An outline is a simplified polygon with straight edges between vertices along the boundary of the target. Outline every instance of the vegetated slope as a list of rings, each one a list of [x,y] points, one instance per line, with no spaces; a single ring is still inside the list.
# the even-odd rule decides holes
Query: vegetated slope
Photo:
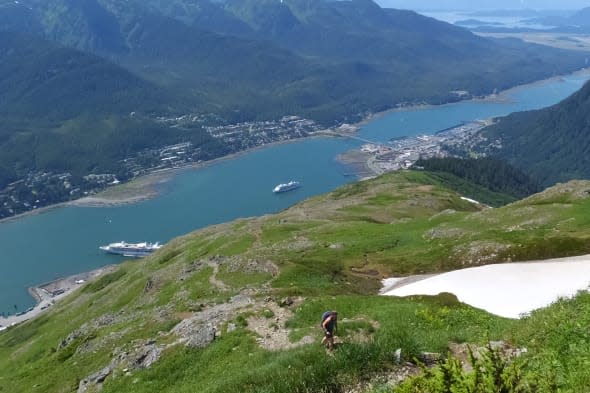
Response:
[[[556,105],[540,110],[515,113],[499,119],[495,124],[483,130],[482,135],[486,137],[487,141],[481,144],[483,150],[499,158],[504,159],[516,167],[521,169],[546,186],[572,179],[585,179],[590,177],[590,83],[586,83],[579,91]]]
[[[472,197],[481,202],[490,204],[492,206],[499,206],[528,196],[534,193],[541,191],[540,185],[520,170],[519,170],[503,161],[488,157],[476,159],[470,158],[465,159],[452,157],[447,157],[443,158],[434,158],[423,160],[419,160],[415,163],[415,167],[419,167],[431,172],[439,172],[451,174],[480,186],[485,190],[499,193],[498,197],[490,200],[484,195],[470,194],[466,195]],[[466,191],[458,190],[465,194]]]
[[[212,152],[219,149],[211,137],[199,128],[192,131],[172,129],[155,121],[155,114],[169,114],[186,107],[179,97],[174,97],[165,90],[145,81],[121,67],[94,55],[67,48],[56,46],[49,42],[21,34],[0,32],[0,117],[2,124],[0,131],[0,189],[10,182],[21,178],[31,171],[72,172],[76,177],[91,173],[120,172],[119,161],[140,150],[174,143],[190,141],[197,145],[208,144]]]
[[[438,272],[466,266],[588,253],[590,182],[570,182],[499,209],[487,209],[464,200],[429,172],[397,172],[339,188],[333,192],[307,200],[277,214],[216,225],[174,240],[150,257],[122,264],[119,270],[87,285],[42,317],[0,333],[0,376],[4,390],[12,392],[29,391],[32,385],[48,393],[76,389],[81,381],[103,369],[104,392],[192,392],[197,385],[200,392],[321,391],[343,391],[375,376],[398,371],[392,352],[401,347],[403,360],[410,360],[422,351],[446,351],[450,341],[483,342],[488,339],[517,338],[514,345],[523,345],[527,334],[516,335],[523,327],[558,330],[560,325],[576,319],[552,319],[553,324],[508,321],[458,303],[451,295],[402,299],[375,297],[382,277]],[[331,358],[321,349],[318,320],[325,309],[337,309],[341,316],[338,333],[343,341]],[[575,373],[581,375],[583,363],[565,354],[553,358],[553,380],[574,392],[580,380],[564,379]],[[544,360],[543,348],[534,344],[526,356]],[[581,351],[587,350],[587,342],[579,343]]]
[[[475,96],[582,67],[585,56],[581,54],[515,42],[497,42],[475,36],[467,31],[408,11],[384,10],[370,0],[340,1],[254,1],[246,0],[222,2],[177,0],[172,2],[104,0],[53,0],[47,1],[27,0],[17,4],[6,2],[0,5],[0,18],[11,19],[2,29],[33,31],[57,42],[112,58],[152,80],[184,92],[211,104],[207,109],[236,119],[270,118],[288,114],[298,114],[331,124],[336,120],[352,121],[360,119],[364,114],[390,108],[398,104],[421,102],[439,103],[458,99],[452,90],[466,90]]]
[[[411,11],[383,9],[370,0],[338,1],[324,1],[286,0],[282,2],[247,0],[228,0],[225,7],[259,34],[284,47],[303,55],[326,61],[340,63],[357,63],[363,66],[367,73],[385,72],[385,78],[381,83],[394,90],[398,101],[413,101],[422,96],[441,101],[450,100],[449,91],[459,89],[467,90],[476,95],[488,93],[495,88],[502,89],[519,81],[549,70],[561,62],[557,53],[540,46],[530,46],[517,41],[496,41],[476,36],[466,30],[423,16]],[[534,56],[536,64],[542,67],[536,70],[530,61]],[[439,94],[435,96],[428,92],[435,87]]]
[[[39,119],[57,120],[70,119],[84,112],[122,114],[128,115],[132,111],[143,112],[162,111],[174,102],[172,95],[115,64],[97,56],[71,49],[57,46],[49,42],[32,36],[0,31],[0,51],[2,58],[0,65],[0,115],[4,117],[33,117]]]

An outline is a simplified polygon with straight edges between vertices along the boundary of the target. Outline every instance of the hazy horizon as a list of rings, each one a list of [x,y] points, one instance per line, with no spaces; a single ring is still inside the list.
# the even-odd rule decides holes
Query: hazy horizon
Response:
[[[588,0],[561,0],[558,4],[553,0],[478,0],[474,1],[464,0],[446,0],[442,1],[428,0],[374,0],[383,7],[419,10],[489,10],[512,9],[560,10],[571,9],[581,9],[589,6]]]

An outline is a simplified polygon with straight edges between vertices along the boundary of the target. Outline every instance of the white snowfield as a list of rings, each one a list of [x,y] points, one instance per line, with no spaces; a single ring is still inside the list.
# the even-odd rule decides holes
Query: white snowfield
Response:
[[[590,283],[590,255],[521,263],[510,263],[489,265],[459,270],[428,277],[405,285],[398,278],[383,280],[384,287],[382,294],[390,296],[431,295],[447,292],[455,294],[460,301],[477,308],[483,309],[493,314],[509,318],[518,318],[536,309],[545,307],[562,297],[572,297],[580,290],[587,290]]]

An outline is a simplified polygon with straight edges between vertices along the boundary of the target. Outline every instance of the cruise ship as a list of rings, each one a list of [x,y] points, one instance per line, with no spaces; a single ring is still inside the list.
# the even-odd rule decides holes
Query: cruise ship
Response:
[[[273,190],[274,193],[278,193],[285,192],[299,188],[301,186],[299,182],[297,181],[290,181],[287,183],[282,183],[277,185]]]
[[[143,243],[129,243],[122,241],[120,242],[112,243],[105,246],[100,246],[99,248],[104,251],[109,253],[114,254],[122,255],[128,257],[144,257],[155,251],[163,246],[157,242],[155,243],[141,242]]]

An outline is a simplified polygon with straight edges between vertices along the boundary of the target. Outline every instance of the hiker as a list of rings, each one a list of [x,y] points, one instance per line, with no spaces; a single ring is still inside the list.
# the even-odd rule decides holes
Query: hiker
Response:
[[[321,325],[325,333],[324,337],[321,342],[323,344],[330,350],[334,349],[334,333],[336,329],[337,325],[337,315],[338,315],[336,311],[326,311],[322,316],[322,321]]]

